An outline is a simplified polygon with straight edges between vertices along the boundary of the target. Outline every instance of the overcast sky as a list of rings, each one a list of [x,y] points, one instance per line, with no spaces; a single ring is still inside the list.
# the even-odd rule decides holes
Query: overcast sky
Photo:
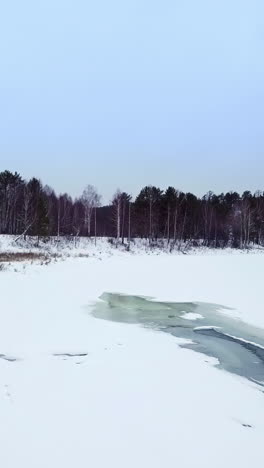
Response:
[[[170,185],[201,195],[210,189],[216,192],[249,189],[264,189],[264,0],[159,0],[11,0],[1,3],[0,15],[0,169],[17,170],[26,178],[36,175],[60,192],[68,192],[75,196],[80,194],[85,184],[95,184],[107,202],[117,187],[135,195],[143,185],[151,184],[163,187]]]

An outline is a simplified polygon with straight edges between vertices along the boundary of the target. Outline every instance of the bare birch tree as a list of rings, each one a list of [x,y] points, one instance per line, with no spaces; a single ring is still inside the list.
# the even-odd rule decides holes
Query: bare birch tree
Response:
[[[94,209],[98,206],[98,202],[100,202],[100,198],[96,189],[93,185],[87,185],[87,186],[84,190],[81,198],[84,208],[85,220],[85,224],[87,231],[88,238],[89,237],[91,237],[91,226],[92,216]]]
[[[117,190],[114,195],[112,200],[113,210],[113,218],[116,228],[116,238],[118,244],[120,238],[121,232],[121,212],[122,194],[119,188]]]

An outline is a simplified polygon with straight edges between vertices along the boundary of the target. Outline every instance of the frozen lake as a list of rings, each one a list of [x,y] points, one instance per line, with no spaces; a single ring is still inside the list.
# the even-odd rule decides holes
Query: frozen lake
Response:
[[[186,468],[200,467],[213,468],[261,466],[264,429],[264,388],[239,375],[263,382],[262,352],[264,323],[263,254],[158,255],[132,254],[128,252],[110,252],[99,242],[94,257],[65,257],[65,261],[52,262],[48,264],[10,265],[0,273],[1,315],[0,340],[0,413],[1,462],[4,467],[51,468],[86,468],[90,465],[94,468],[175,467],[175,462]],[[260,345],[240,344],[227,337],[213,336],[216,330]],[[98,300],[104,291],[120,293],[104,295]],[[228,309],[212,304],[221,304],[234,308]],[[219,363],[220,367],[231,371],[220,370],[213,366]],[[93,318],[92,311],[97,316],[108,320]],[[191,351],[185,347],[193,348],[200,352]],[[123,322],[139,324],[130,326]]]
[[[246,378],[264,386],[264,331],[232,317],[232,310],[226,306],[199,302],[158,302],[146,297],[128,295],[112,293],[103,293],[99,300],[95,303],[92,314],[97,318],[126,323],[138,324],[171,334],[179,338],[183,338],[186,342],[179,345],[218,359],[218,367]]]

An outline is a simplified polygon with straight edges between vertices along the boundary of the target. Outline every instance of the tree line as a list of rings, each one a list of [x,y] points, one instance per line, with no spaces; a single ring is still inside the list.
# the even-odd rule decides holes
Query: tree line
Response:
[[[252,244],[264,245],[264,191],[258,191],[253,194],[248,190],[241,195],[234,191],[217,195],[210,191],[202,197],[198,197],[191,193],[185,193],[171,186],[165,190],[152,186],[145,186],[133,201],[131,194],[117,190],[108,206],[101,206],[101,197],[94,186],[88,184],[80,197],[73,200],[67,193],[56,195],[55,191],[35,177],[26,182],[17,172],[3,171],[0,175],[0,234],[10,234],[20,236],[68,236],[72,237],[85,236],[92,237],[96,240],[97,236],[114,238],[119,242],[129,245],[132,239],[138,237],[147,239],[151,245],[155,245],[162,238],[171,249],[187,243],[193,245],[202,245],[210,247],[231,247],[246,248]]]

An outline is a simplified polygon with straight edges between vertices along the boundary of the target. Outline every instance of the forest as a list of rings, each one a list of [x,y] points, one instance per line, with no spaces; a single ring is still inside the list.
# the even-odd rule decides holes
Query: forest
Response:
[[[57,195],[53,189],[36,178],[26,181],[16,172],[7,171],[0,172],[0,234],[9,234],[19,236],[36,236],[40,237],[61,236],[77,237],[81,236],[114,238],[118,242],[129,245],[133,238],[146,238],[153,247],[162,238],[172,249],[182,244],[201,245],[209,247],[222,248],[228,246],[238,248],[247,248],[254,244],[264,245],[264,191],[253,192],[246,191],[242,194],[235,192],[222,193],[218,195],[210,191],[200,198],[191,193],[185,193],[171,186],[164,190],[150,185],[143,188],[134,200],[129,193],[119,190],[114,193],[111,202],[106,206],[101,206],[101,197],[94,186],[88,184],[79,198],[74,199],[67,193]]]

